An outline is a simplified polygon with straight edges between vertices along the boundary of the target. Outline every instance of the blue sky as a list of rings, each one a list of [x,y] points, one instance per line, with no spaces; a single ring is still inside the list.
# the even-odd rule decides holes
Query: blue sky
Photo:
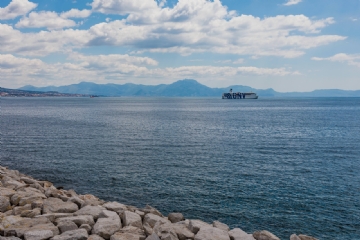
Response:
[[[0,87],[16,88],[26,85],[43,86],[55,85],[59,86],[85,81],[123,84],[128,82],[151,85],[163,83],[171,83],[177,80],[188,78],[195,79],[209,87],[225,87],[231,85],[245,85],[261,89],[272,88],[278,91],[310,91],[316,89],[337,89],[360,90],[360,0],[222,0],[75,0],[1,0],[0,8]]]

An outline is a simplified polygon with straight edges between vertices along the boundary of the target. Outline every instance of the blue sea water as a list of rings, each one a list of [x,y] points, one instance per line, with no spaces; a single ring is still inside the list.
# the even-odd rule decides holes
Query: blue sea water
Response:
[[[233,228],[238,227],[248,232],[265,229],[286,240],[292,233],[312,235],[320,239],[360,239],[360,98],[320,98],[288,99],[270,98],[254,100],[226,100],[211,98],[2,98],[0,123],[1,139],[0,164],[20,171],[39,179],[45,179],[67,189],[74,189],[79,193],[91,193],[105,200],[113,200],[140,207],[150,204],[166,214],[173,211],[182,212],[186,218],[197,218],[207,221],[220,220]]]

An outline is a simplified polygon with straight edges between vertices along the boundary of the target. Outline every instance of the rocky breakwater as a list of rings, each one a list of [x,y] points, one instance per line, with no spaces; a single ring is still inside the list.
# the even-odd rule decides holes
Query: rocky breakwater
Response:
[[[279,240],[279,238],[267,231],[261,231],[249,234],[238,228],[230,230],[226,224],[216,221],[211,224],[199,220],[185,219],[181,213],[170,213],[166,218],[157,210],[149,206],[141,209],[116,202],[105,202],[90,194],[80,195],[73,190],[58,189],[50,182],[36,180],[15,170],[11,170],[0,166],[0,240],[16,240],[20,239],[31,240],[100,240],[104,239],[117,240],[245,240]],[[315,238],[303,235],[294,235],[289,238],[293,240],[315,240]]]

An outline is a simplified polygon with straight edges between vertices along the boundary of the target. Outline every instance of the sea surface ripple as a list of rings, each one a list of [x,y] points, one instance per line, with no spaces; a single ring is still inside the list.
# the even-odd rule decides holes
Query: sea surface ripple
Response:
[[[166,214],[173,211],[182,212],[186,218],[197,218],[207,221],[220,220],[233,228],[239,227],[248,232],[265,229],[287,240],[292,233],[311,235],[321,239],[360,240],[360,98],[320,98],[286,99],[272,98],[253,100],[226,100],[211,98],[2,98],[0,124],[1,138],[0,163],[40,179],[46,179],[59,186],[82,193],[91,193],[105,200],[113,200],[140,207],[150,204]]]

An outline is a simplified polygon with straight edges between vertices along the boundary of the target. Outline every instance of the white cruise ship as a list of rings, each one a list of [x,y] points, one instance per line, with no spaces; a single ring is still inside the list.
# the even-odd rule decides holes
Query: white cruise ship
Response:
[[[258,99],[258,97],[256,93],[243,93],[239,92],[233,93],[231,88],[229,93],[223,93],[222,95],[222,99]]]

